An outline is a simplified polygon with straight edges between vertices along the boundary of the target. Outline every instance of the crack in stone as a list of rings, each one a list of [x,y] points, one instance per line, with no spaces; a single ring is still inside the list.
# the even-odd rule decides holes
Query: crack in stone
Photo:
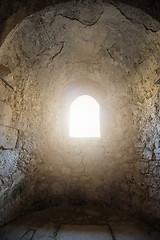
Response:
[[[112,237],[112,240],[116,240],[116,238],[112,229],[108,221],[107,224],[107,225],[109,229],[110,233]]]
[[[54,55],[50,58],[50,61],[54,61],[52,60],[57,57],[62,51],[64,47],[65,43],[66,42],[60,42],[61,45],[62,43],[62,45],[59,51]]]
[[[116,61],[116,57],[115,59],[114,56],[111,54],[110,49],[115,45],[112,45],[111,48],[107,49],[109,48],[106,48],[107,54],[108,52],[109,57],[115,61]],[[144,62],[147,60],[145,59],[144,59],[138,62],[138,63],[135,61],[134,60],[132,57],[131,59],[135,65],[135,66],[140,65]],[[125,57],[127,57],[126,55]],[[121,54],[120,53],[120,55],[121,55]]]
[[[116,7],[125,18],[132,23],[136,23],[131,19],[133,18],[129,18],[117,5]],[[158,32],[160,30],[156,30],[158,31],[151,29],[153,28],[149,28],[143,23],[138,23],[137,21],[137,24],[138,24],[142,25],[145,29],[146,31],[150,31],[154,33]]]
[[[32,240],[36,232],[36,230],[32,230],[33,232],[33,234],[31,238],[29,239]]]
[[[20,239],[20,240],[24,240],[23,239],[28,233],[32,231],[32,236],[28,239],[31,240],[32,240],[36,232],[36,230],[34,229],[28,229],[27,232],[24,233]]]
[[[116,7],[124,17],[128,20],[132,22],[132,19],[127,16],[119,7]]]
[[[0,76],[0,80],[7,86],[14,91],[14,89],[5,79]]]
[[[19,136],[20,131],[18,129],[17,131],[17,138],[15,146],[16,150],[18,148]]]
[[[146,28],[148,27],[144,24],[142,24],[147,31],[150,31],[154,33],[156,33],[160,30],[157,31],[150,28]]]
[[[2,146],[0,146],[0,150],[7,151],[15,151],[15,148],[5,148]]]
[[[69,19],[73,21],[76,21],[86,26],[92,26],[96,24],[98,22],[104,11],[102,10],[99,15],[97,19],[96,18],[95,22],[91,23],[85,23],[79,19],[75,17],[71,18],[73,17],[66,16],[62,14],[58,14],[57,16],[59,16]]]
[[[60,229],[61,225],[59,224],[57,227],[56,231],[54,232],[53,233],[53,240],[56,240],[57,238],[58,233]]]
[[[106,49],[108,54],[110,57],[111,58],[115,61],[114,57],[112,55],[109,50],[110,49]]]
[[[160,84],[160,78],[154,83],[155,84]]]
[[[13,127],[0,123],[0,126],[4,126],[15,130],[19,131],[19,129]]]

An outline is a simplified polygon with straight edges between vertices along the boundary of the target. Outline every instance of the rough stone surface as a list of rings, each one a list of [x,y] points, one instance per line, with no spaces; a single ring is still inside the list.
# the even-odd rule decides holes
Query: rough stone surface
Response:
[[[160,160],[159,146],[160,138],[160,124],[159,85],[153,85],[160,76],[158,71],[160,60],[160,47],[159,42],[160,36],[159,23],[146,14],[120,3],[118,6],[99,1],[75,2],[70,2],[58,4],[53,7],[49,7],[26,18],[10,32],[0,49],[0,64],[8,68],[13,76],[14,89],[2,83],[3,100],[12,110],[12,120],[9,126],[17,130],[17,140],[11,152],[15,151],[18,157],[18,161],[14,166],[14,173],[7,179],[8,183],[1,179],[4,191],[0,200],[1,208],[0,212],[2,224],[30,209],[40,209],[50,205],[59,205],[65,203],[73,205],[82,205],[87,203],[100,204],[113,209],[121,209],[153,223],[158,227],[160,223],[160,186],[159,182]],[[67,119],[70,103],[68,99],[63,100],[63,87],[75,81],[98,82],[106,92],[106,97],[100,105],[103,132],[101,139],[73,139],[68,137]],[[1,171],[2,176],[6,174],[6,166]],[[1,149],[1,156],[6,154],[5,149]],[[10,163],[9,151],[8,157],[4,159]],[[92,91],[83,89],[92,95]],[[11,87],[11,82],[7,81]]]
[[[45,7],[50,6],[54,6],[59,3],[62,2],[67,2],[63,0],[44,0],[46,1],[32,0],[23,1],[17,0],[1,0],[0,7],[0,33],[1,31],[0,40],[0,45],[4,41],[9,32],[26,17],[31,14],[45,8]],[[122,2],[140,9],[149,14],[156,19],[160,21],[160,17],[159,13],[160,9],[160,2],[157,0],[147,0],[149,1],[141,0],[137,1],[129,0],[99,0],[99,2],[111,3],[117,6],[119,5],[119,2]],[[86,0],[87,3],[92,2],[92,0]],[[74,2],[82,2],[78,0]],[[131,16],[133,10],[132,10],[130,14]]]
[[[17,131],[16,129],[12,129],[12,128],[1,125],[0,126],[0,136],[1,134],[0,143],[0,147],[3,148],[7,149],[11,148],[15,148],[17,140]]]
[[[12,110],[10,106],[0,101],[0,125],[3,125],[10,126],[12,122]],[[1,88],[4,90],[1,90],[5,92],[5,89]]]
[[[16,167],[18,159],[18,151],[12,151],[8,150],[2,151],[1,149],[0,153],[0,157],[1,165],[0,173],[1,177],[6,177],[12,174],[16,169]]]

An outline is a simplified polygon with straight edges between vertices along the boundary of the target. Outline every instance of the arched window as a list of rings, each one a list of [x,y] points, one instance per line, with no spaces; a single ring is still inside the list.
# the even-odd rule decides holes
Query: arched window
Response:
[[[70,137],[100,137],[100,123],[99,110],[100,108],[98,102],[92,97],[87,95],[83,95],[78,97],[71,103],[70,110],[69,129],[69,133]]]

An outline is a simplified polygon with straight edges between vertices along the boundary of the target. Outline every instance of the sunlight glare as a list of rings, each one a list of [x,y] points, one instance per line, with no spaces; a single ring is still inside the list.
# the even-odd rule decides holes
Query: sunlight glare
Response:
[[[100,137],[100,128],[99,109],[99,105],[97,101],[92,97],[87,95],[82,95],[74,100],[71,105],[70,108],[70,124],[69,128],[70,130],[70,134],[69,132],[70,137]]]

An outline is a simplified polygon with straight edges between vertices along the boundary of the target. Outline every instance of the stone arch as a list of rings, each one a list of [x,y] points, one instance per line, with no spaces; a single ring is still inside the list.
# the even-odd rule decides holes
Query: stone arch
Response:
[[[89,79],[79,79],[81,80],[74,81],[68,84],[63,87],[60,93],[60,97],[62,101],[63,105],[65,103],[69,104],[80,95],[89,95],[96,99],[100,105],[103,101],[104,101],[107,95],[107,92],[99,82],[93,81]]]
[[[92,97],[99,103],[100,107],[100,117],[102,113],[103,103],[105,100],[107,96],[107,92],[105,88],[98,82],[85,78],[74,81],[73,81],[74,82],[69,83],[63,87],[59,95],[61,104],[61,122],[62,130],[65,136],[69,136],[69,110],[72,103],[75,99],[82,95],[88,95]],[[100,121],[100,128],[102,128],[101,123]]]

